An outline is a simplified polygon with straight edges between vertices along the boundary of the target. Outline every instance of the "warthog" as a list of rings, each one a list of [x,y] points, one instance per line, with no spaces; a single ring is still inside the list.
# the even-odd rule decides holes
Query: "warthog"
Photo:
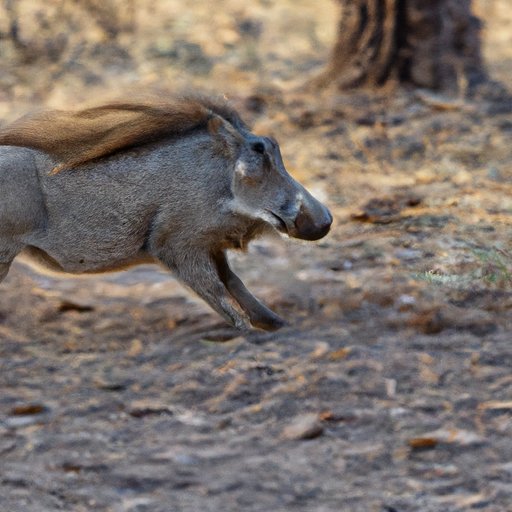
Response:
[[[224,102],[200,97],[189,97],[168,102],[152,101],[114,103],[74,112],[60,111],[40,112],[21,119],[0,131],[0,282],[5,277],[14,258],[21,254],[54,271],[79,274],[113,271],[141,263],[162,263],[236,328],[247,329],[250,325],[272,331],[285,323],[250,293],[229,266],[224,252],[228,249],[244,249],[251,240],[271,229],[303,240],[317,240],[326,235],[333,220],[329,211],[286,172],[276,140],[254,135],[235,111]]]

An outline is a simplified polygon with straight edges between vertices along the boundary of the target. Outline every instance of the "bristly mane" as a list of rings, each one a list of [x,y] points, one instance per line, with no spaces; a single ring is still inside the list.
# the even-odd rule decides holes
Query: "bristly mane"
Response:
[[[231,124],[238,131],[243,132],[249,130],[237,113],[225,101],[198,96],[178,98],[170,101],[151,100],[116,102],[76,111],[49,110],[28,115],[0,130],[0,145],[20,146],[40,150],[56,158],[59,162],[52,172],[56,173],[63,169],[70,169],[99,158],[105,157],[121,150],[156,141],[169,136],[183,134],[195,129],[207,126],[209,120],[215,117],[220,117]]]

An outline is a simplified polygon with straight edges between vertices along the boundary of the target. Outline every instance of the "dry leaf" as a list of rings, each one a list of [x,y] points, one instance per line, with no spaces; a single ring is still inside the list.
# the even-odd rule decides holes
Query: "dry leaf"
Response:
[[[438,445],[438,440],[432,437],[419,437],[413,438],[408,440],[408,444],[411,448],[416,449],[424,449],[433,448]]]
[[[484,410],[512,410],[512,400],[510,401],[491,401],[480,404],[478,408]]]
[[[28,415],[35,415],[40,414],[47,411],[47,407],[41,404],[25,404],[23,405],[19,405],[12,408],[10,412],[11,415],[19,416]]]
[[[452,444],[460,446],[468,446],[480,444],[484,442],[484,438],[473,432],[465,430],[452,428],[442,428],[432,432],[409,440],[408,443],[411,448],[415,449],[428,448],[432,448],[440,444]]]
[[[142,353],[143,349],[143,345],[140,339],[133,339],[128,350],[127,355],[130,357],[136,357]]]
[[[139,418],[149,415],[156,414],[163,414],[172,415],[173,412],[169,405],[162,402],[148,399],[143,399],[134,401],[128,406],[127,411],[130,415],[134,417]]]
[[[329,353],[329,359],[333,361],[344,359],[349,355],[351,351],[351,347],[345,347],[338,350]]]

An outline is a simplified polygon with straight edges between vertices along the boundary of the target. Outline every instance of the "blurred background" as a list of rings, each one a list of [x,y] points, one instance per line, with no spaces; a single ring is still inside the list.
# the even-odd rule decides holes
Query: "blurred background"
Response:
[[[240,3],[234,0],[205,1],[193,0],[186,3],[173,0],[3,0],[0,4],[0,117],[6,119],[34,105],[62,106],[71,105],[135,87],[142,89],[155,85],[170,88],[200,87],[219,91],[246,94],[258,88],[278,87],[287,89],[310,78],[325,65],[335,40],[340,8],[333,0],[306,1],[268,0]],[[473,11],[483,22],[483,53],[492,76],[499,80],[507,81],[512,57],[510,41],[512,14],[507,0],[474,0]]]
[[[334,2],[325,0],[313,4],[305,1],[268,1],[241,3],[233,0],[210,2],[192,0],[186,3],[170,0],[125,1],[119,0],[4,0],[0,5],[0,55],[2,72],[0,78],[0,115],[5,118],[13,111],[40,104],[55,106],[70,105],[111,93],[118,94],[127,88],[157,86],[178,89],[196,87],[223,92],[231,90],[241,95],[258,87],[281,86],[303,79],[326,60],[336,29],[337,8]]]
[[[149,266],[83,280],[35,275],[16,261],[0,288],[0,511],[198,512],[284,510],[375,512],[502,512],[510,510],[512,440],[512,245],[512,0],[379,1],[375,0],[0,0],[0,127],[30,110],[43,107],[68,108],[149,91],[200,90],[226,95],[259,133],[277,137],[288,171],[330,207],[335,219],[330,235],[314,245],[275,237],[255,242],[247,254],[231,254],[233,265],[252,291],[291,324],[277,333],[237,333],[166,272]],[[382,6],[410,7],[407,23],[382,11]],[[473,90],[468,76],[476,70],[481,80]],[[390,18],[402,21],[389,32],[383,30]],[[442,68],[452,83],[436,82]],[[335,51],[344,41],[349,51]],[[342,88],[346,76],[355,82]],[[382,74],[371,72],[383,63]]]

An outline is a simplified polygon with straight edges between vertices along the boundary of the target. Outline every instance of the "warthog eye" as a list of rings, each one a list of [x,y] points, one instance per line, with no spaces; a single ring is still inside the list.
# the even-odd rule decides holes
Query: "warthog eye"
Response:
[[[263,143],[261,142],[257,142],[252,144],[252,149],[256,152],[260,154],[264,154],[265,150],[265,147]]]

